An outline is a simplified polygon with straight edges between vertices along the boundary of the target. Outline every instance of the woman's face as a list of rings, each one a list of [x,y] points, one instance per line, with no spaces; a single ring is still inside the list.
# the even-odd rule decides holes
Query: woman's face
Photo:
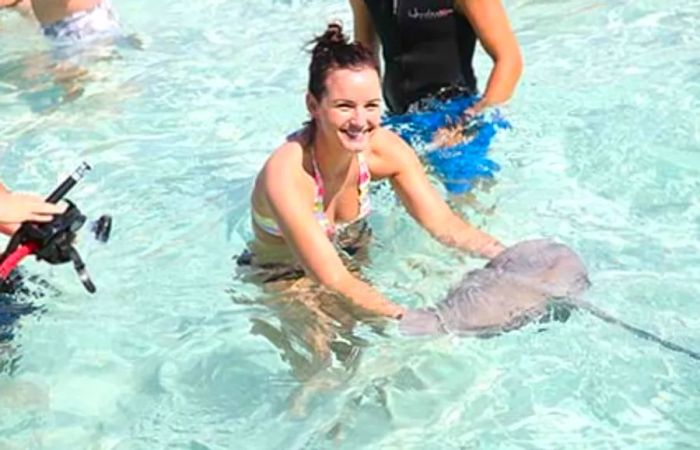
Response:
[[[364,67],[356,69],[336,69],[329,72],[325,81],[326,91],[319,103],[311,94],[307,94],[307,103],[310,113],[315,120],[319,131],[332,140],[337,140],[343,148],[352,152],[360,152],[369,148],[369,144],[372,133],[379,127],[381,112],[381,90],[379,76],[373,68]]]

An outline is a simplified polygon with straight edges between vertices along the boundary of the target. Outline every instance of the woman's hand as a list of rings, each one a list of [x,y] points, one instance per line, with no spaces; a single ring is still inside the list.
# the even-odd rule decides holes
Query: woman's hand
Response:
[[[16,193],[0,193],[0,223],[11,224],[17,224],[26,221],[47,222],[52,220],[54,215],[64,212],[66,208],[66,204],[53,204],[45,202],[42,198],[34,194]]]
[[[494,240],[481,249],[481,253],[484,257],[488,259],[492,259],[505,250],[505,246],[499,242]]]

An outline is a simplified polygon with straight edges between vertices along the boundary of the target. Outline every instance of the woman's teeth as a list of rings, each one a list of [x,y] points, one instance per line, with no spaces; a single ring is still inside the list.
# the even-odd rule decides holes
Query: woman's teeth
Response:
[[[364,133],[365,132],[361,130],[357,131],[353,131],[345,130],[344,132],[349,138],[354,140],[362,137]]]

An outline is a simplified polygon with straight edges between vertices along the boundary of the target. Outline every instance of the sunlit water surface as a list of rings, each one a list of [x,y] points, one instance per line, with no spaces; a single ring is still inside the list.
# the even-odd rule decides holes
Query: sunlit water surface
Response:
[[[305,119],[303,99],[308,59],[301,46],[330,19],[340,18],[350,25],[349,8],[344,1],[117,1],[122,18],[144,43],[144,50],[119,48],[117,57],[91,64],[80,97],[68,102],[45,69],[46,43],[15,16],[0,15],[0,151],[2,180],[14,189],[47,192],[83,159],[95,168],[70,196],[90,216],[110,212],[116,220],[112,240],[106,247],[80,242],[99,293],[86,295],[69,266],[51,267],[28,261],[26,272],[40,275],[51,287],[36,287],[45,296],[30,301],[42,308],[13,325],[14,338],[0,347],[4,368],[0,376],[0,449],[398,448],[405,449],[518,448],[694,448],[700,441],[700,362],[668,351],[581,312],[540,332],[536,325],[493,339],[406,339],[389,326],[384,336],[361,324],[344,340],[351,356],[303,382],[293,375],[288,357],[259,333],[261,324],[277,327],[277,315],[260,302],[260,289],[237,278],[233,259],[250,237],[248,197],[253,176],[271,150]],[[527,65],[516,96],[504,111],[514,130],[499,133],[490,156],[502,166],[492,189],[475,191],[482,209],[464,209],[473,221],[508,243],[548,235],[572,246],[586,259],[593,285],[586,299],[615,315],[689,348],[700,348],[700,1],[506,1]],[[394,300],[413,306],[433,304],[476,262],[444,250],[417,228],[389,195],[377,195],[372,222],[376,238],[365,274]],[[476,60],[483,87],[490,63],[482,51]]]

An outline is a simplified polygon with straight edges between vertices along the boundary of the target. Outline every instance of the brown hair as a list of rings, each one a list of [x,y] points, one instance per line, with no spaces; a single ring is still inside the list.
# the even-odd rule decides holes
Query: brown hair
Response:
[[[371,67],[379,73],[379,68],[373,52],[358,42],[349,42],[347,37],[343,34],[342,25],[337,22],[331,22],[327,27],[325,32],[321,35],[316,37],[308,43],[314,45],[310,52],[312,56],[309,68],[309,74],[308,91],[319,101],[325,92],[325,80],[329,71],[334,69]]]

